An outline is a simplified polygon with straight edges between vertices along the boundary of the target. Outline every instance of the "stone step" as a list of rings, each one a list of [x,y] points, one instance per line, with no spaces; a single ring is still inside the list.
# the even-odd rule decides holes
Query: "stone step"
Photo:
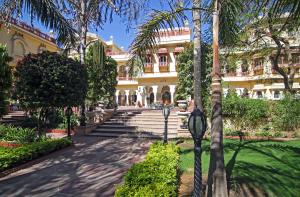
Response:
[[[116,129],[120,129],[137,130],[147,130],[151,131],[151,130],[155,131],[160,130],[158,131],[163,130],[164,130],[164,125],[160,125],[144,126],[140,126],[142,125],[136,126],[119,125],[102,125],[96,128],[99,129],[112,129],[110,130]],[[168,130],[175,130],[177,129],[177,125],[168,125]]]
[[[132,126],[147,126],[160,125],[164,126],[164,122],[150,122],[152,121],[145,122],[133,121],[131,120],[126,122],[122,121],[108,121],[102,124],[103,125],[115,125]],[[177,127],[177,120],[176,122],[174,121],[168,121],[168,126],[173,126]]]
[[[130,132],[137,133],[141,133],[139,132],[145,133],[160,134],[164,133],[164,129],[144,129],[140,128],[136,129],[130,129],[114,128],[97,128],[93,130],[92,133],[112,132],[113,133],[126,133]],[[173,133],[177,134],[177,130],[174,130],[168,129],[168,133]]]
[[[164,117],[160,116],[162,117],[158,117],[144,116],[139,116],[129,117],[125,117],[113,116],[112,119],[117,119],[126,120],[130,119],[139,120],[163,120],[164,122]],[[168,120],[177,120],[177,117],[169,117]]]
[[[143,138],[158,139],[162,139],[163,137],[163,135],[155,135],[140,133],[142,134],[130,133],[121,134],[117,133],[91,133],[87,135],[89,136],[98,137],[111,137],[120,138],[118,137],[125,138]],[[172,139],[177,138],[177,135],[168,135],[168,139]]]

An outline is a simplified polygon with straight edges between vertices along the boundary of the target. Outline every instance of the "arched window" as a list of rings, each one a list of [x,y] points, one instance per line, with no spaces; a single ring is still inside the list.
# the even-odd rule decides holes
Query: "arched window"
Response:
[[[25,47],[23,43],[20,41],[16,41],[14,47],[14,56],[19,57],[23,57],[26,53]]]

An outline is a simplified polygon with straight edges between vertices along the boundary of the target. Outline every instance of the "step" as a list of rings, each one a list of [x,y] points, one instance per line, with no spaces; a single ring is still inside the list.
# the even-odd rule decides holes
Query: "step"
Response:
[[[92,132],[99,133],[103,132],[104,133],[110,133],[108,132],[115,133],[141,133],[139,132],[148,133],[155,133],[162,134],[164,131],[164,129],[146,129],[142,128],[136,129],[129,129],[113,128],[97,128],[92,131]],[[177,133],[177,130],[174,130],[168,129],[168,133]]]
[[[120,117],[114,116],[110,119],[128,120],[130,119],[133,120],[160,120],[164,121],[165,120],[164,117],[146,117],[142,116],[138,117],[139,116],[129,117]],[[173,121],[177,120],[176,121],[178,120],[177,117],[169,117],[168,120],[175,120]]]
[[[132,138],[145,138],[158,139],[162,139],[163,137],[163,135],[156,135],[141,133],[122,133],[124,134],[117,133],[91,133],[87,135],[89,136],[98,137],[113,137]],[[170,139],[177,138],[177,135],[168,135],[169,140]]]
[[[130,121],[126,122],[120,121],[109,121],[105,122],[101,125],[109,126],[109,125],[113,126],[115,125],[132,126],[164,126],[164,122],[155,122],[147,121],[149,122],[144,121],[146,122]],[[175,122],[168,122],[168,126],[172,126],[177,127],[177,121]]]

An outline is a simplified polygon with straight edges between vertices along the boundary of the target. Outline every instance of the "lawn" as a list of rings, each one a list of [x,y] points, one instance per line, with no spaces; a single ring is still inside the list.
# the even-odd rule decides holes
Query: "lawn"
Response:
[[[225,140],[224,143],[225,161],[227,176],[230,177],[229,182],[230,187],[234,190],[241,191],[246,187],[251,190],[253,196],[256,196],[254,192],[253,188],[257,188],[267,196],[279,196],[292,197],[300,196],[300,141],[279,142],[269,141],[246,141],[240,142],[237,140]],[[192,173],[194,160],[192,144],[191,140],[181,145],[180,169],[185,173]],[[207,175],[209,162],[209,141],[205,140],[202,145],[203,151],[202,157],[203,167],[203,176]]]

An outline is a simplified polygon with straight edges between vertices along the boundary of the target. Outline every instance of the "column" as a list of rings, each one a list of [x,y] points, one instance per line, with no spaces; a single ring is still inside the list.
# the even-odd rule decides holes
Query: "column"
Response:
[[[144,86],[138,86],[138,90],[136,90],[137,98],[137,100],[136,105],[139,106],[138,104],[140,103],[142,106],[143,102],[142,99],[142,95],[144,88]]]
[[[116,90],[115,95],[115,101],[117,105],[119,101],[118,100],[119,96],[118,98],[119,94],[119,90]]]
[[[152,86],[154,97],[154,103],[158,102],[157,101],[157,94],[158,86],[156,85],[154,86]]]
[[[237,77],[238,76],[242,76],[242,61],[237,61],[236,64],[237,65],[236,72]]]
[[[262,72],[266,75],[273,73],[272,72],[272,65],[271,61],[268,56],[267,56],[264,61],[264,72]]]
[[[174,103],[174,97],[176,85],[169,85],[171,97],[171,103]]]
[[[151,62],[153,63],[153,69],[154,73],[158,73],[159,71],[159,55],[157,54],[153,54],[153,56],[155,60],[156,61]]]
[[[176,61],[175,56],[173,51],[171,54],[170,52],[170,56],[171,60],[169,65],[170,67],[170,72],[176,72]]]
[[[126,106],[129,106],[129,93],[130,91],[129,90],[125,90],[126,100]]]

